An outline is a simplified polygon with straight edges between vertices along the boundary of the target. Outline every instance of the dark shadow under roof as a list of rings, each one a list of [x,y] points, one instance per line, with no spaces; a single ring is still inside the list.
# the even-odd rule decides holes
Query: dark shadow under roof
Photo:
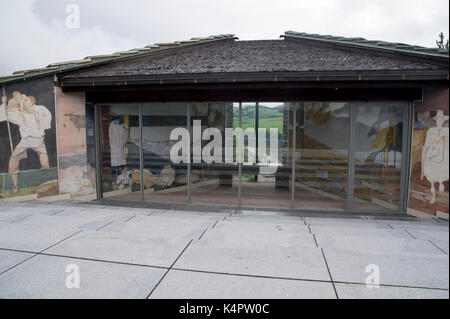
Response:
[[[208,45],[175,50],[165,55],[159,56],[149,55],[131,60],[115,62],[105,65],[91,68],[69,74],[65,78],[123,77],[165,75],[198,74],[257,72],[300,72],[323,71],[337,72],[342,71],[371,71],[444,70],[448,68],[434,64],[416,61],[403,57],[384,56],[373,52],[360,50],[354,51],[343,48],[316,45],[285,39],[287,40],[227,41],[219,42]]]

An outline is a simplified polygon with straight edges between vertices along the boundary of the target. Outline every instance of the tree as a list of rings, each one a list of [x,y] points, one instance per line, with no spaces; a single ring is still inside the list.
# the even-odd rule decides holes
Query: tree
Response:
[[[436,40],[436,45],[437,43],[438,48],[443,49],[449,50],[449,40],[447,39],[446,43],[445,41],[445,37],[442,31],[439,35],[439,40]]]

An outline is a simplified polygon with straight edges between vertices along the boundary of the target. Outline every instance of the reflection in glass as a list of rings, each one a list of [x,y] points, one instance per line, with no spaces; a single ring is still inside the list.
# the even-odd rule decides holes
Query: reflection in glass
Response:
[[[188,203],[188,169],[187,164],[183,162],[178,164],[172,162],[170,154],[171,149],[178,141],[170,139],[172,130],[179,128],[187,129],[187,111],[189,103],[149,103],[143,105],[143,125],[142,129],[143,141],[142,145],[143,149],[144,171],[144,200],[157,203]]]
[[[141,200],[142,195],[147,202],[188,204],[190,183],[190,200],[193,205],[213,205],[238,207],[239,203],[239,185],[241,185],[241,206],[280,209],[344,211],[348,208],[355,211],[380,210],[399,210],[400,198],[403,142],[403,121],[406,109],[405,104],[381,102],[367,103],[323,102],[264,102],[244,103],[222,102],[187,103],[148,103],[142,105],[142,128],[140,124],[139,106],[131,104],[113,104],[99,106],[100,176],[103,197],[121,200]],[[184,130],[188,135],[187,148],[191,147],[190,156],[191,164],[174,162],[171,157],[171,150],[180,140],[170,140],[174,129]],[[227,146],[226,131],[240,128],[244,131],[243,141],[234,137]],[[242,141],[243,147],[243,162],[240,182],[237,146]],[[91,143],[90,151],[94,151],[93,138],[88,139]],[[91,154],[90,163],[95,164],[95,154]],[[350,140],[351,126],[355,133]],[[141,170],[141,153],[144,166]],[[348,184],[353,187],[349,194]],[[347,172],[354,167],[349,177]]]
[[[242,195],[241,204],[245,207],[282,208],[288,209],[291,208],[291,196],[289,178],[292,170],[289,159],[289,114],[289,106],[281,102],[274,103],[266,102],[260,102],[258,103],[244,103],[242,111],[242,126],[243,130],[253,130],[255,140],[253,144],[248,137],[245,140],[245,149],[244,158],[245,162],[242,168]]]
[[[349,136],[350,118],[349,105],[345,103],[315,102],[297,103],[296,124],[296,149],[295,200],[295,208],[303,210],[329,210],[333,211],[346,209],[347,195]]]
[[[194,142],[196,142],[202,152],[202,157],[193,152],[193,161],[191,171],[191,204],[235,206],[238,204],[238,167],[235,161],[235,141],[228,149],[232,154],[233,163],[225,163],[226,150],[225,137],[225,129],[232,129],[239,124],[239,104],[234,104],[230,102],[220,102],[206,103],[193,103],[191,109],[191,126],[194,131],[194,123],[201,123],[201,130],[202,137],[201,141],[193,134]],[[209,148],[210,143],[216,144],[218,149]]]
[[[381,210],[390,209],[398,209],[400,198],[400,190],[401,168],[403,140],[403,119],[405,108],[400,105],[391,105],[376,103],[365,103],[358,105],[356,122],[355,169],[354,201],[353,206],[356,209],[377,209]]]
[[[113,104],[100,106],[100,123],[99,128],[100,132],[101,166],[101,176],[103,197],[112,199],[125,200],[140,200],[138,194],[133,193],[133,178],[139,170],[139,122],[132,120],[139,115],[138,105],[120,104]]]

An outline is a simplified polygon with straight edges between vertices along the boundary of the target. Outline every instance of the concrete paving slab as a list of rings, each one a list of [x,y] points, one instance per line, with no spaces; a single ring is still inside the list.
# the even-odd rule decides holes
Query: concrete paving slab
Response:
[[[130,210],[120,210],[100,209],[89,209],[85,211],[80,212],[82,213],[80,214],[87,215],[91,215],[99,217],[107,217],[109,218],[113,217],[128,216],[137,215]]]
[[[60,216],[67,215],[76,215],[74,214],[85,212],[89,210],[89,208],[87,207],[82,206],[80,207],[62,206],[58,205],[59,206],[49,206],[50,209],[51,207],[51,213],[47,214],[50,215],[62,215]]]
[[[343,296],[360,294],[364,297],[404,298],[419,296],[441,296],[442,290],[448,294],[449,279],[448,242],[448,223],[434,220],[361,217],[357,218],[341,217],[302,217],[290,214],[253,211],[234,214],[230,217],[230,212],[187,211],[174,209],[154,209],[100,205],[96,203],[69,201],[49,203],[35,202],[0,204],[0,247],[29,251],[40,251],[66,239],[46,252],[58,255],[64,255],[125,263],[164,267],[169,267],[185,248],[189,241],[194,239],[174,267],[208,272],[227,273],[232,275],[201,273],[198,277],[196,272],[173,269],[154,293],[179,289],[180,294],[202,298],[203,290],[208,298],[222,292],[243,291],[243,298],[261,296],[251,292],[252,287],[257,287],[263,298],[266,291],[266,281],[276,283],[272,292],[284,295],[288,293],[303,297],[303,289],[285,282],[298,282],[285,278],[310,280],[301,282],[318,284],[313,280],[327,281],[321,285],[311,285],[310,292],[328,296],[330,278],[320,249],[315,247],[315,241],[304,221],[309,223],[319,246],[323,248],[334,280],[346,283],[341,290]],[[361,286],[347,285],[355,282],[364,283],[368,275],[365,271],[368,264],[380,265],[381,284],[411,286],[406,288],[383,287],[375,293],[357,292]],[[0,269],[20,262],[32,255],[17,253],[3,253],[3,259],[0,249]],[[185,276],[186,286],[178,280],[170,281],[173,274]],[[41,255],[34,257],[4,274],[26,265]],[[126,276],[126,272],[112,272],[112,278]],[[207,286],[211,281],[224,290],[215,290],[213,285]],[[154,288],[148,285],[147,294]],[[99,296],[108,295],[99,290]],[[79,229],[84,229],[81,233],[74,235]],[[246,278],[257,279],[254,283]],[[262,278],[257,276],[278,278]]]
[[[374,217],[378,222],[383,223],[391,223],[396,224],[411,223],[422,224],[435,225],[439,225],[440,221],[433,218],[431,217],[432,216],[426,215],[430,217],[427,218],[413,217],[402,217],[396,218],[392,216],[390,217],[384,217],[378,216],[380,217]]]
[[[417,257],[424,258],[444,255],[442,251],[428,241],[410,238],[367,236],[351,236],[328,234],[323,234],[317,235],[316,233],[316,237],[319,247],[351,253],[356,253],[360,255],[375,256],[389,256],[412,257]]]
[[[33,215],[50,215],[58,212],[64,209],[43,206],[30,207],[26,206],[26,207],[21,206],[13,207],[8,209],[4,209],[3,205],[0,204],[0,221],[10,222],[18,219],[22,217]]]
[[[33,216],[33,213],[25,211],[26,212],[11,211],[7,211],[9,212],[4,212],[0,213],[0,222],[10,223],[16,221],[20,220]]]
[[[105,226],[100,228],[101,231],[104,232],[121,232],[126,227],[127,223],[126,221],[111,221],[113,222],[109,223]],[[97,229],[99,229],[98,227]]]
[[[101,216],[89,215],[91,216],[82,215],[74,217],[75,216],[62,216],[54,215],[56,216],[40,215],[34,215],[29,217],[22,220],[15,222],[20,224],[46,228],[50,225],[57,228],[71,230],[89,229],[93,224],[100,225],[96,229],[107,222],[112,220]]]
[[[291,227],[285,227],[274,224],[257,224],[244,222],[234,223],[229,223],[226,221],[217,224],[213,229],[206,231],[201,240],[205,240],[212,244],[216,243],[220,247],[224,241],[233,245],[231,246],[250,249],[264,247],[264,248],[271,247],[275,248],[280,247],[307,247],[314,248],[316,245],[313,237],[305,226],[298,225]]]
[[[172,221],[177,220],[206,221],[212,221],[221,220],[225,217],[230,215],[229,214],[219,213],[207,213],[203,212],[197,213],[193,213],[182,211],[168,211],[163,214],[157,215],[159,214],[153,214],[149,217],[159,218],[162,220]]]
[[[257,214],[256,209],[256,208],[252,209],[242,209],[237,211],[237,214],[242,215],[247,215],[252,216]]]
[[[187,239],[171,238],[156,238],[147,236],[141,233],[132,234],[113,232],[89,231],[84,231],[47,251],[50,254],[113,261],[153,266],[168,267],[172,264],[189,242]]]
[[[81,210],[77,208],[69,207],[61,207],[54,212],[56,213],[50,214],[48,215],[53,216],[64,216],[68,217],[72,216],[76,216],[82,213],[85,210]]]
[[[411,299],[449,299],[449,291],[447,290],[424,289],[397,287],[388,287],[382,286],[376,289],[369,289],[364,285],[342,284],[335,284],[338,295],[340,299]]]
[[[314,248],[278,247],[275,248],[271,246],[265,247],[252,248],[236,246],[234,243],[227,243],[225,242],[221,245],[207,241],[202,239],[191,244],[174,266],[176,268],[239,274],[267,276],[302,279],[329,280],[330,278],[320,249]]]
[[[448,232],[448,225],[443,224],[434,222],[432,221],[412,221],[408,222],[404,221],[387,221],[385,222],[380,222],[380,224],[384,224],[389,225],[393,228],[408,229],[424,230],[433,231],[443,231],[447,230]]]
[[[7,209],[12,208],[16,206],[16,203],[9,202],[5,202],[1,200],[0,201],[0,212],[2,211],[6,211]]]
[[[430,242],[441,250],[446,254],[449,255],[449,241],[444,241],[433,239],[428,241],[430,241]]]
[[[252,213],[254,214],[242,213],[235,213],[229,218],[226,219],[229,220],[241,220],[246,221],[263,222],[261,223],[270,222],[278,222],[283,221],[287,223],[303,223],[302,219],[298,216],[270,215],[263,215]]]
[[[39,255],[20,265],[0,276],[0,298],[41,298],[45,299],[88,298],[145,298],[165,273],[164,269],[125,265],[73,259]],[[80,278],[80,288],[69,289],[66,285],[67,277],[74,274],[74,270],[65,271],[70,264],[78,266]]]
[[[239,227],[239,224],[245,225],[245,224],[249,225],[253,225],[256,227],[262,227],[259,225],[271,225],[282,226],[286,228],[290,227],[292,228],[294,227],[303,229],[307,229],[307,226],[300,218],[292,219],[281,217],[272,219],[262,218],[255,218],[239,217],[231,216],[233,217],[225,218],[224,222],[237,225],[236,227]]]
[[[132,214],[139,216],[147,216],[160,213],[163,210],[155,209],[134,208],[134,209],[127,211],[122,211],[127,213]]]
[[[432,231],[424,229],[418,230],[420,229],[411,229],[407,227],[405,229],[415,237],[418,239],[431,240],[435,240],[445,242],[449,242],[449,233],[448,228],[445,232],[445,230],[438,230]]]
[[[302,217],[301,213],[291,211],[290,208],[286,208],[282,211],[278,211],[267,208],[263,209],[263,208],[260,209],[256,208],[256,216],[260,216],[264,217],[265,216],[270,217],[268,216],[275,217],[285,217],[298,218],[302,218]],[[236,211],[239,212],[239,210]]]
[[[230,212],[215,212],[193,211],[188,211],[174,210],[170,210],[165,212],[165,217],[180,217],[199,218],[203,218],[214,219],[214,220],[223,218],[230,215]]]
[[[254,277],[225,275],[171,270],[166,276],[151,296],[151,299],[168,299],[172,298],[179,299],[313,299],[317,298],[328,299],[335,299],[336,297],[332,284],[328,282],[319,282],[261,278]]]
[[[76,231],[72,230],[58,228],[51,225],[44,227],[13,223],[4,223],[0,222],[0,248],[14,249],[19,250],[35,252],[41,251],[76,233]]]
[[[133,216],[134,216],[138,215],[130,211],[117,211],[99,210],[95,211],[87,210],[89,211],[82,212],[81,211],[80,216],[86,217],[93,217],[114,220],[126,220]]]
[[[35,254],[26,253],[11,251],[4,250],[0,250],[0,273],[4,273],[3,272],[20,263],[34,255]]]
[[[323,248],[324,252],[333,280],[340,282],[353,283],[360,283],[364,284],[370,273],[366,272],[366,268],[370,265],[378,265],[380,272],[380,283],[388,285],[398,285],[414,287],[436,288],[449,289],[449,257],[443,254],[432,256],[412,257],[397,255],[374,255],[346,252],[333,249]]]
[[[267,221],[259,220],[261,221],[243,219],[227,218],[227,219],[219,221],[216,226],[225,228],[230,229],[243,230],[247,230],[276,231],[301,232],[309,232],[308,226],[303,223],[298,221],[296,222],[288,221],[281,219],[277,221]]]
[[[305,217],[305,221],[308,225],[315,226],[331,226],[336,227],[340,226],[347,227],[370,228],[378,228],[383,227],[374,220],[360,219],[335,218],[329,218],[309,217]]]
[[[345,226],[341,225],[337,226],[333,226],[327,225],[328,226],[318,225],[310,225],[310,229],[316,236],[325,235],[331,236],[332,235],[352,236],[373,237],[385,238],[387,237],[408,238],[412,238],[404,230],[396,229],[392,229],[388,227],[371,227]]]
[[[145,216],[147,217],[137,216],[126,223],[120,231],[126,234],[131,234],[141,233],[150,238],[169,238],[198,239],[205,229],[214,225],[215,220],[211,219],[207,219],[175,218],[168,218],[161,216],[153,217],[155,216]]]

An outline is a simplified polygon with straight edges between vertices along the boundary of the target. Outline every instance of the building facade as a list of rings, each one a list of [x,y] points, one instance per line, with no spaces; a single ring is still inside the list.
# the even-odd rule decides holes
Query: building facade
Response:
[[[99,199],[178,205],[233,207],[247,209],[342,212],[360,214],[406,214],[409,209],[434,215],[449,212],[448,143],[449,82],[448,51],[365,39],[314,35],[289,31],[278,40],[240,41],[230,34],[155,45],[109,55],[88,57],[82,60],[51,64],[44,69],[21,71],[0,79],[3,99],[0,109],[0,197],[69,195],[74,197],[93,194]]]

